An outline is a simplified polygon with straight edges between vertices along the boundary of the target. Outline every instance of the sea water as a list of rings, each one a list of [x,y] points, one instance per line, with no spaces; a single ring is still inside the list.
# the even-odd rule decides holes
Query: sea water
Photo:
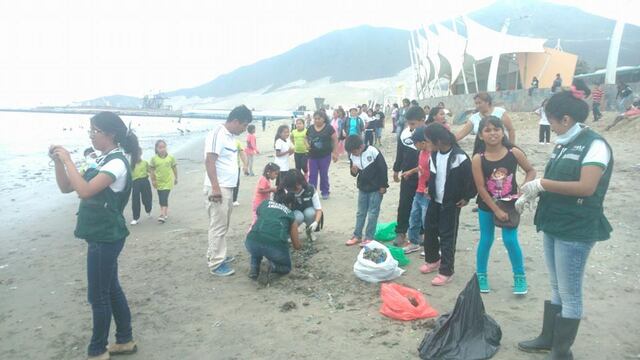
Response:
[[[6,199],[16,192],[28,191],[30,187],[45,183],[55,183],[54,165],[48,156],[49,146],[54,144],[63,146],[72,153],[72,157],[78,164],[84,160],[83,151],[92,145],[88,133],[91,115],[75,114],[13,112],[0,112],[0,197]],[[169,152],[174,153],[183,145],[197,136],[201,136],[221,120],[199,119],[190,119],[171,117],[120,116],[124,122],[134,130],[143,149],[143,159],[150,159],[154,154],[154,142],[161,138],[167,142]]]

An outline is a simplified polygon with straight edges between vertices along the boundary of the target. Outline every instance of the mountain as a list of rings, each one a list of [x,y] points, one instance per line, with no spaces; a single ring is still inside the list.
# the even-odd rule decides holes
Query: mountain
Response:
[[[307,87],[326,82],[361,81],[394,77],[410,66],[408,44],[409,32],[404,30],[366,26],[332,32],[294,48],[282,54],[237,69],[196,87],[178,90],[163,94],[169,97],[223,98],[244,93],[252,93],[252,96],[283,91],[284,84],[290,90],[300,87]],[[472,19],[499,32],[506,18],[511,18],[508,33],[513,35],[546,38],[548,47],[555,47],[558,39],[563,50],[578,55],[584,69],[585,62],[589,72],[605,67],[610,38],[615,21],[585,12],[577,8],[548,2],[528,0],[499,0],[491,5],[467,15]],[[625,24],[618,66],[640,64],[640,27]],[[465,28],[459,21],[458,29],[464,36]],[[444,26],[451,27],[451,20],[443,21]],[[117,104],[114,99],[106,98],[111,104]],[[133,99],[123,99],[129,105]],[[313,96],[323,96],[321,91]],[[99,102],[102,98],[91,102]]]
[[[232,71],[198,87],[166,93],[167,96],[179,96],[222,97],[241,92],[248,92],[266,88],[267,92],[289,83],[300,80],[312,81],[327,77],[333,82],[377,79],[393,76],[411,65],[408,50],[409,32],[402,30],[364,26],[331,32],[314,40],[298,46],[287,52]]]
[[[546,46],[552,48],[556,46],[558,39],[563,50],[577,55],[589,65],[591,72],[605,67],[609,48],[610,38],[615,24],[613,20],[585,12],[577,8],[548,2],[527,0],[500,0],[493,4],[470,14],[470,18],[499,32],[506,18],[510,18],[509,34],[513,35],[544,38],[548,39]],[[618,62],[618,66],[634,66],[640,64],[640,27],[626,24],[624,30]]]

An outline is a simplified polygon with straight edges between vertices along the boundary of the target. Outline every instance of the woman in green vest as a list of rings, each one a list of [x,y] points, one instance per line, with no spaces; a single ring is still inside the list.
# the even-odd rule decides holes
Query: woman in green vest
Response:
[[[136,159],[140,150],[137,138],[116,114],[109,112],[101,112],[91,118],[89,136],[95,149],[102,153],[96,160],[97,167],[88,169],[82,176],[66,149],[61,146],[52,146],[49,151],[51,157],[54,161],[57,185],[63,193],[75,192],[81,198],[74,235],[88,243],[87,260],[88,298],[93,314],[93,332],[88,351],[89,359],[109,359],[110,354],[126,354],[135,352],[137,348],[132,336],[131,315],[125,295],[119,284],[117,259],[124,245],[125,238],[129,235],[123,213],[131,192],[132,180],[129,163],[125,153]],[[116,342],[107,348],[110,324],[113,315],[116,326]]]
[[[589,253],[596,242],[609,239],[612,228],[603,212],[603,203],[609,185],[614,163],[612,150],[606,140],[583,124],[589,113],[589,106],[584,100],[584,91],[572,87],[570,91],[557,92],[547,102],[544,109],[552,130],[557,134],[556,145],[545,168],[544,177],[527,183],[521,188],[523,195],[515,205],[521,211],[539,196],[540,198],[534,220],[537,230],[543,232],[545,258],[550,276],[551,300],[545,302],[542,331],[538,338],[517,344],[521,350],[529,352],[551,351],[548,360],[573,359],[570,348],[576,337],[582,313],[582,281]]]

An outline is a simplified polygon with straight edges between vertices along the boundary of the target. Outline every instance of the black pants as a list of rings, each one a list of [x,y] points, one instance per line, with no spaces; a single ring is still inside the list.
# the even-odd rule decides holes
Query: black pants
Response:
[[[152,195],[151,186],[148,178],[141,178],[133,181],[132,188],[132,205],[133,219],[137,221],[140,217],[140,212],[141,208],[140,201],[141,201],[145,208],[145,213],[150,213],[152,209]]]
[[[407,179],[403,178],[401,179],[399,200],[397,212],[397,219],[396,234],[406,234],[409,226],[409,220],[414,196],[416,192],[418,181],[418,177],[414,175]]]
[[[375,130],[373,129],[367,129],[366,131],[365,129],[364,141],[364,145],[366,146],[370,145],[374,145],[374,136]]]
[[[593,103],[592,105],[592,109],[593,113],[594,121],[598,121],[601,117],[602,119],[602,114],[600,110],[600,103]]]
[[[550,125],[539,125],[539,142],[542,143],[549,143],[550,141]]]
[[[294,155],[295,169],[300,171],[301,172],[306,175],[308,172],[308,154],[302,153],[294,153]]]
[[[170,192],[170,190],[157,190],[158,195],[159,199],[159,203],[161,207],[168,207],[168,200]]]
[[[241,170],[242,169],[238,168],[238,177],[236,186],[233,190],[233,202],[236,202],[238,197],[239,188],[240,184]]]
[[[432,200],[428,207],[425,219],[425,234],[424,239],[425,261],[429,263],[434,263],[441,259],[439,273],[446,276],[451,276],[454,272],[454,266],[456,245],[459,221],[460,209],[454,204],[439,204]]]

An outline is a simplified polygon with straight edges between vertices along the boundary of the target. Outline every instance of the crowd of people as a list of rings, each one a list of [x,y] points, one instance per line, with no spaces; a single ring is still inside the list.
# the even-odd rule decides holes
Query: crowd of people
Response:
[[[570,348],[576,336],[582,314],[582,281],[589,253],[596,242],[608,239],[612,229],[603,213],[603,204],[613,169],[613,152],[605,139],[584,125],[590,111],[584,89],[558,89],[537,111],[541,118],[540,143],[549,143],[552,130],[558,137],[541,179],[516,141],[516,130],[506,110],[493,104],[490,94],[480,92],[474,96],[476,111],[454,135],[451,131],[445,106],[423,107],[407,99],[389,109],[396,152],[391,170],[393,182],[399,183],[394,246],[403,247],[405,254],[420,253],[425,259],[419,270],[422,274],[435,273],[430,284],[443,287],[453,281],[460,213],[475,197],[480,234],[476,255],[476,271],[481,293],[490,293],[488,259],[495,237],[495,228],[499,226],[513,271],[512,293],[522,296],[528,292],[523,252],[518,239],[519,214],[539,199],[534,224],[543,235],[545,260],[550,276],[551,299],[545,302],[541,336],[518,344],[523,351],[551,351],[553,359],[571,359]],[[273,159],[264,166],[254,191],[251,225],[246,234],[245,246],[250,256],[249,277],[256,280],[263,271],[287,275],[292,269],[290,249],[302,249],[303,241],[314,241],[324,225],[323,201],[331,199],[330,165],[346,154],[350,174],[356,178],[357,199],[353,232],[344,244],[365,246],[373,241],[381,205],[389,187],[389,171],[384,152],[380,147],[386,117],[380,106],[359,105],[345,110],[340,106],[329,116],[325,110],[316,110],[308,120],[296,118],[293,126],[280,125],[273,139]],[[152,210],[152,187],[156,189],[160,205],[159,223],[168,221],[168,196],[178,181],[177,163],[162,139],[155,143],[155,154],[148,162],[144,160],[135,135],[115,113],[103,112],[91,118],[90,138],[95,149],[90,166],[78,170],[64,146],[51,146],[49,155],[54,159],[57,184],[63,193],[75,192],[81,197],[75,236],[88,242],[87,269],[89,299],[93,312],[93,335],[87,352],[92,359],[108,359],[110,354],[135,353],[129,306],[118,281],[117,260],[129,232],[122,212],[131,197],[134,225],[140,221],[141,201],[149,217]],[[208,217],[208,246],[205,259],[212,275],[223,277],[233,275],[235,258],[227,251],[227,235],[241,175],[254,176],[253,157],[259,153],[252,113],[244,104],[231,110],[225,123],[217,125],[206,135],[204,151],[204,202]],[[471,133],[476,137],[471,157],[457,143]],[[107,346],[111,317],[116,323],[116,343]],[[519,167],[526,175],[520,186],[515,179]],[[247,130],[246,141],[237,140]]]

